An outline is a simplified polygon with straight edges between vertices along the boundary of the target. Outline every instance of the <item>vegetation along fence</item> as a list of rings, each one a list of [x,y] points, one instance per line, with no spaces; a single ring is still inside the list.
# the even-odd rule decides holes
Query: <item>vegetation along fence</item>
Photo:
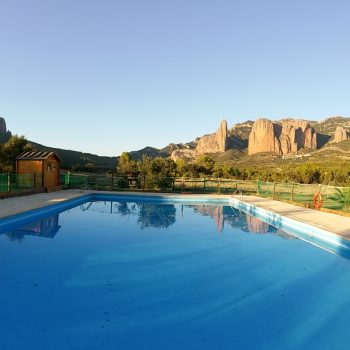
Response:
[[[133,176],[117,174],[90,174],[68,173],[61,176],[61,183],[66,187],[79,189],[88,186],[97,190],[124,190],[145,191],[154,190],[166,192],[180,192],[203,193],[214,193],[231,194],[238,189],[242,190],[246,193],[256,193],[257,186],[255,181],[246,181],[227,179],[195,178],[175,177],[156,177],[143,174],[137,176]]]
[[[239,180],[229,179],[207,178],[163,177],[151,177],[145,174],[140,174],[136,176],[116,174],[99,174],[67,173],[61,175],[61,185],[65,188],[82,189],[88,186],[94,190],[133,191],[153,191],[191,193],[210,193],[233,194],[236,192],[246,194],[256,194],[260,196],[272,198],[277,200],[292,201],[313,208],[316,194],[316,204],[320,205],[325,208],[350,212],[350,187],[342,187],[313,184],[284,183],[280,182],[268,182],[249,180]],[[0,174],[0,193],[9,193],[36,190],[42,188],[42,179],[41,174],[15,174],[7,173],[5,174]]]
[[[285,183],[275,182],[267,182],[257,181],[257,195],[264,197],[269,197],[278,200],[293,201],[304,205],[307,207],[314,208],[315,204],[320,207],[335,210],[350,212],[350,187],[342,187],[314,184]]]

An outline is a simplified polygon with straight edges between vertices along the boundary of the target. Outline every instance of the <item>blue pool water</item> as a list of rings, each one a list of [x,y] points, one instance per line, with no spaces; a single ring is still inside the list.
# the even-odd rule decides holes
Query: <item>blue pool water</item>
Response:
[[[57,349],[238,349],[347,349],[350,338],[350,261],[335,254],[331,254],[223,204],[201,204],[121,202],[102,202],[87,203],[21,227],[12,226],[9,231],[0,233],[0,275],[1,279],[0,350]]]

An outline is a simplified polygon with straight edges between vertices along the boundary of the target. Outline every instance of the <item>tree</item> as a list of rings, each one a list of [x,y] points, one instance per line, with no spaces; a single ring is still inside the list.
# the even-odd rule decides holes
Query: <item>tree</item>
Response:
[[[32,150],[32,147],[25,138],[24,136],[20,136],[14,135],[4,144],[0,146],[0,172],[14,172],[16,167],[16,159],[19,155],[25,151],[29,151]]]
[[[152,158],[144,154],[142,157],[142,159],[137,162],[137,167],[138,171],[144,174],[147,174],[151,172],[151,170]]]
[[[297,173],[299,174],[301,182],[307,184],[316,183],[320,183],[321,173],[319,169],[316,165],[309,163],[307,163],[302,165],[297,168]]]
[[[176,162],[177,174],[180,176],[185,176],[187,169],[186,170],[187,164],[186,160],[179,158]]]
[[[123,152],[120,157],[119,160],[117,167],[118,172],[122,173],[123,174],[130,174],[136,171],[137,169],[137,165],[135,161],[131,159],[130,153],[126,152]]]
[[[138,204],[139,210],[139,216],[137,221],[140,225],[142,230],[143,229],[151,227],[156,228],[167,228],[172,225],[176,222],[176,209],[174,205],[170,204],[164,204],[160,206],[155,204],[147,203],[142,204]]]
[[[196,163],[198,167],[199,173],[202,175],[212,175],[212,174],[214,170],[215,161],[210,157],[206,155],[202,155],[197,159]]]
[[[172,176],[173,178],[176,174],[176,164],[173,160],[169,158],[164,158],[158,157],[151,160],[150,172],[148,175],[148,177],[155,186],[162,189],[166,189],[173,186],[173,182]]]

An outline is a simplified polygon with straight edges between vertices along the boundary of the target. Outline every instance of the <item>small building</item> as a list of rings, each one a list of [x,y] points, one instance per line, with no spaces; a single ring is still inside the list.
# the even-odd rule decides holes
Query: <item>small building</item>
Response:
[[[16,164],[17,174],[31,174],[33,177],[34,187],[37,188],[43,187],[49,190],[54,188],[60,185],[60,166],[62,161],[60,157],[54,152],[27,151],[20,154],[16,159]]]
[[[45,218],[37,222],[31,223],[11,232],[8,232],[8,235],[13,238],[22,239],[26,235],[48,238],[54,238],[57,233],[61,227],[59,224],[59,214],[58,214]]]

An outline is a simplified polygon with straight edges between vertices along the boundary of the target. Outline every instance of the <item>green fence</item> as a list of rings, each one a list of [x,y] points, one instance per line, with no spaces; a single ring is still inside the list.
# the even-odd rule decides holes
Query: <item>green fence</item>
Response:
[[[42,174],[18,174],[6,173],[4,174],[0,174],[0,193],[4,193],[34,190],[42,187]]]
[[[101,190],[131,190],[140,191],[155,190],[169,192],[205,193],[213,193],[232,194],[237,190],[241,190],[245,193],[256,193],[257,186],[256,181],[243,181],[228,179],[195,178],[175,177],[149,177],[143,174],[136,176],[128,176],[117,174],[90,174],[68,173],[61,178],[61,183],[70,188],[85,188],[88,184],[92,189]]]
[[[320,192],[322,199],[322,207],[335,210],[350,211],[350,188],[320,185],[316,184],[305,184],[255,181],[211,178],[161,177],[150,178],[145,175],[131,176],[127,176],[119,174],[93,174],[69,173],[62,176],[62,182],[66,187],[79,189],[89,187],[96,190],[112,190],[116,191],[127,190],[139,191],[156,190],[164,192],[193,193],[210,193],[233,194],[237,191],[244,194],[256,194],[263,197],[268,197],[278,200],[291,201],[296,202],[311,208],[314,208],[314,194]]]
[[[313,184],[284,183],[272,182],[267,182],[257,181],[257,195],[264,197],[269,197],[278,200],[285,200],[299,203],[311,208],[314,208],[314,196],[319,193],[322,196],[317,195],[317,203],[322,199],[322,207],[329,209],[350,212],[350,187],[342,187]]]

